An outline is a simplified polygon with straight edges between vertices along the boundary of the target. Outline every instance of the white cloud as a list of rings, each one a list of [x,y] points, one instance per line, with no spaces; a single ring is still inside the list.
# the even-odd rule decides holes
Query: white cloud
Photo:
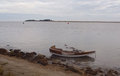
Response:
[[[109,16],[113,17],[115,13],[116,14],[119,15],[120,11],[117,9],[120,8],[120,0],[0,0],[0,13],[11,13],[28,14],[39,14],[44,16],[48,16],[63,17],[70,17],[74,19],[77,18],[75,19],[80,19],[82,17],[100,17],[100,15],[104,16],[109,14]]]
[[[110,8],[116,7],[120,7],[120,0],[105,0],[101,1],[101,2],[96,8],[95,6],[95,10],[106,10]]]

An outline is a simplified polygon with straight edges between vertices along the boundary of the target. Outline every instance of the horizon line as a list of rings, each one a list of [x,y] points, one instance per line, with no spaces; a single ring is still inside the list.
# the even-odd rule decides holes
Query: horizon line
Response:
[[[120,23],[120,21],[115,20],[117,21],[112,20],[114,21],[109,21],[103,20],[105,21],[101,20],[95,20],[97,21],[93,20],[89,21],[91,20],[79,20],[81,21],[77,20],[59,20],[47,21],[36,21],[38,20],[34,21],[31,21],[19,20],[20,21],[16,20],[1,20],[0,22],[81,22],[85,23],[83,22],[88,23]]]

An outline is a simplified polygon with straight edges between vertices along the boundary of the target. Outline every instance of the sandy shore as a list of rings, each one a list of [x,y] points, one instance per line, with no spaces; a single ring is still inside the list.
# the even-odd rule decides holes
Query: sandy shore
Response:
[[[9,73],[9,72],[13,74],[13,76],[81,76],[79,74],[69,71],[62,70],[65,68],[62,67],[51,65],[44,66],[39,64],[32,63],[22,59],[14,58],[16,57],[11,57],[3,55],[0,55],[0,65],[2,65],[3,66],[4,74],[3,76],[8,73]]]

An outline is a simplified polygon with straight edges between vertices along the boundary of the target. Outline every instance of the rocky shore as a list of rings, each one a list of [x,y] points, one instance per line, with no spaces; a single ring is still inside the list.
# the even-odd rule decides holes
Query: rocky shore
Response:
[[[31,69],[30,68],[30,67],[33,69],[37,68],[37,70],[32,71],[31,72],[35,73],[34,75],[31,73],[29,73],[29,76],[52,76],[52,75],[57,76],[120,76],[120,74],[118,70],[110,69],[105,70],[101,68],[96,68],[94,69],[90,67],[80,68],[75,67],[67,64],[65,64],[50,57],[51,58],[47,58],[45,55],[39,54],[38,54],[35,52],[24,52],[19,49],[13,49],[7,50],[4,48],[0,48],[0,76],[28,76],[27,72],[23,72]],[[19,68],[17,68],[15,68],[19,71],[23,73],[19,74],[15,72],[17,70],[13,70],[11,73],[11,67],[10,69],[11,66],[10,65],[15,66],[13,65],[19,66]],[[35,75],[37,74],[35,72],[39,70],[40,71],[41,73],[45,73],[42,71],[41,72],[40,69],[43,69],[44,68],[46,74],[39,74]],[[34,68],[31,66],[37,66],[35,65],[39,66],[40,68],[38,69],[38,67],[34,67]],[[59,72],[63,72],[59,75],[57,73]],[[8,62],[3,62],[6,60]],[[5,65],[9,65],[9,66],[5,67],[7,66]],[[18,64],[15,64],[16,63],[18,62]],[[22,68],[24,69],[19,69]],[[60,68],[58,69],[55,68]],[[29,67],[28,65],[29,63]],[[7,69],[5,69],[6,67]],[[28,67],[29,69],[27,69]],[[9,68],[10,70],[8,70]],[[10,59],[11,58],[13,59]],[[53,71],[55,72],[52,72]]]

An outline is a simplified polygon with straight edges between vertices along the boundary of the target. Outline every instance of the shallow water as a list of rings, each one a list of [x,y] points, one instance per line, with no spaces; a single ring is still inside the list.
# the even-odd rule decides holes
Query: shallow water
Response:
[[[10,45],[11,48],[19,48],[25,51],[35,51],[39,53],[46,54],[44,55],[50,56],[49,49],[50,46],[55,45],[60,48],[65,48],[64,45],[65,44],[69,45],[67,46],[72,46],[78,49],[85,50],[95,50],[96,52],[96,57],[94,62],[91,62],[92,65],[96,65],[110,67],[119,67],[120,65],[120,23],[85,23],[75,22],[71,22],[68,24],[65,22],[25,22],[23,25],[23,22],[0,22],[0,46],[8,48],[6,45]]]

